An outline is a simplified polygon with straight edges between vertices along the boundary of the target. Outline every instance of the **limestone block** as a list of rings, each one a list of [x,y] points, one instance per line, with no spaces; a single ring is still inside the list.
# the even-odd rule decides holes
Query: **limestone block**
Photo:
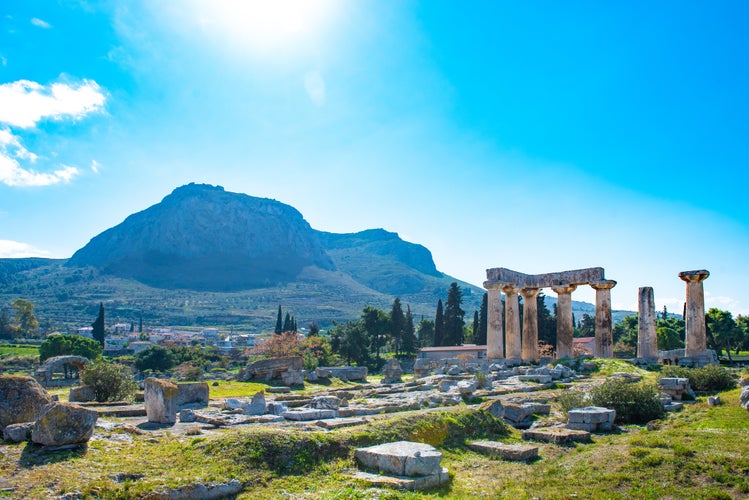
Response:
[[[302,370],[289,370],[282,373],[281,376],[282,381],[286,386],[303,385],[304,381]]]
[[[208,405],[209,401],[209,387],[207,383],[203,382],[195,382],[191,383],[177,383],[178,390],[177,401],[178,406],[191,403],[198,403]]]
[[[453,376],[458,375],[462,372],[461,367],[453,365],[455,366],[450,366],[447,371],[447,374]]]
[[[96,400],[95,395],[93,388],[86,386],[79,387],[74,387],[70,388],[68,398],[69,402],[88,402]]]
[[[398,383],[402,382],[403,370],[399,362],[396,358],[392,358],[382,367],[381,373],[383,377],[380,383],[387,384]]]
[[[178,386],[175,384],[166,380],[150,377],[145,380],[144,399],[148,421],[154,423],[174,424],[176,421]]]
[[[552,375],[532,374],[526,375],[519,375],[517,380],[524,381],[529,381],[536,382],[541,384],[550,383],[552,379]]]
[[[311,382],[315,382],[319,381],[319,377],[318,376],[314,370],[306,370],[302,373],[304,374],[304,379],[307,381]]]
[[[285,412],[280,415],[289,420],[302,421],[335,418],[337,414],[336,410],[322,409],[304,409],[300,410],[290,410]]]
[[[538,447],[519,444],[511,445],[493,441],[478,441],[468,443],[469,448],[480,453],[491,456],[498,456],[505,460],[516,461],[525,461],[532,460],[538,457]]]
[[[324,367],[316,369],[318,370],[325,370],[331,374],[327,377],[323,377],[326,378],[335,377],[345,381],[354,380],[358,380],[365,381],[368,374],[368,371],[366,367],[350,366],[345,366],[341,367]],[[318,374],[320,376],[319,371]]]
[[[547,428],[540,428],[524,430],[522,436],[524,440],[531,440],[547,442],[558,444],[569,444],[573,442],[591,442],[591,437],[590,432],[580,430],[576,430],[559,427],[551,427]]]
[[[471,395],[477,388],[477,382],[475,378],[470,380],[462,380],[457,383],[457,388],[458,392],[462,395]]]
[[[268,402],[266,405],[266,410],[268,414],[275,415],[281,415],[286,412],[289,411],[288,406],[280,402]]]
[[[197,417],[195,411],[191,409],[182,409],[179,414],[180,422],[187,423],[192,423],[196,421]]]
[[[454,387],[456,387],[458,382],[457,380],[447,379],[443,379],[438,382],[438,390],[442,392],[447,392],[451,391]]]
[[[318,378],[328,379],[332,377],[332,372],[329,368],[319,367],[315,369],[315,373]]]
[[[491,400],[484,403],[480,406],[480,409],[488,412],[496,418],[504,418],[504,407],[502,403],[499,399]]]
[[[744,407],[745,409],[749,410],[749,386],[744,386],[742,389],[740,396],[740,406]]]
[[[521,422],[532,416],[534,407],[532,404],[520,404],[508,402],[503,403],[504,409],[504,419],[516,424]]]
[[[428,476],[423,476],[410,478],[401,476],[391,476],[360,471],[356,471],[352,476],[356,479],[368,483],[371,487],[380,488],[388,488],[400,490],[414,491],[432,489],[447,484],[450,480],[449,472],[447,468],[442,467],[439,472]]]
[[[22,423],[11,424],[5,427],[3,431],[3,439],[7,441],[17,443],[30,440],[31,436],[31,432],[35,422],[26,422]]]
[[[712,407],[720,405],[722,403],[720,397],[718,396],[712,396],[707,398],[708,406]]]
[[[0,376],[0,431],[10,424],[34,421],[46,405],[51,402],[50,396],[38,382],[29,376]]]
[[[405,441],[400,441],[364,448],[360,448],[355,451],[355,459],[365,468],[385,473],[394,474],[400,476],[426,476],[441,472],[440,463],[443,455],[433,447],[427,444]]]
[[[602,424],[609,423],[613,424],[616,414],[615,410],[601,407],[590,407],[573,409],[568,412],[568,422],[573,423]]]
[[[32,431],[32,442],[46,446],[60,446],[87,442],[93,434],[95,425],[98,415],[96,411],[82,407],[73,403],[55,402],[45,407],[35,422]]]
[[[341,399],[335,396],[314,396],[309,404],[309,408],[319,409],[323,409],[338,410],[341,403]]]
[[[688,378],[678,378],[672,377],[670,378],[661,378],[658,384],[661,391],[669,395],[674,399],[678,401],[685,399],[694,399],[695,395],[691,388]]]
[[[271,380],[280,378],[284,372],[291,370],[296,370],[301,371],[303,368],[303,361],[301,357],[278,357],[274,358],[269,358],[251,363],[238,375],[238,379],[246,381],[253,379]]]

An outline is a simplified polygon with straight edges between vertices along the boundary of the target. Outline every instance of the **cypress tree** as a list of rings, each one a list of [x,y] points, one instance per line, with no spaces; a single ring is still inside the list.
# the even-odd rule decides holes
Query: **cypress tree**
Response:
[[[100,302],[100,306],[98,315],[95,321],[91,325],[93,329],[92,334],[93,339],[97,341],[104,347],[105,341],[105,312],[103,302]]]
[[[284,319],[282,330],[282,332],[285,332],[292,331],[292,324],[291,317],[289,312],[287,312]]]
[[[443,343],[444,331],[444,324],[443,305],[441,299],[439,299],[438,302],[435,320],[434,327],[434,346],[440,346],[444,345]]]
[[[395,355],[397,356],[400,354],[403,337],[403,333],[405,326],[405,319],[400,301],[400,299],[396,297],[393,302],[393,303],[390,315],[390,332],[392,336],[394,345]]]
[[[480,309],[479,316],[479,326],[477,336],[473,339],[477,345],[487,345],[488,317],[488,293],[484,293]]]
[[[409,355],[415,354],[417,349],[417,340],[415,334],[415,327],[412,312],[411,314],[410,305],[407,305],[407,308],[405,318],[405,325],[403,335],[402,349],[404,354]]]
[[[478,311],[474,311],[474,315],[472,325],[472,338],[474,343],[477,344],[476,340],[478,336],[479,324],[479,313]]]
[[[281,305],[279,303],[278,309],[276,325],[274,330],[275,334],[280,334],[283,332],[282,313]]]
[[[463,340],[464,312],[461,308],[462,300],[462,293],[456,282],[452,282],[449,290],[444,312],[444,322],[443,345],[457,346],[462,344]]]

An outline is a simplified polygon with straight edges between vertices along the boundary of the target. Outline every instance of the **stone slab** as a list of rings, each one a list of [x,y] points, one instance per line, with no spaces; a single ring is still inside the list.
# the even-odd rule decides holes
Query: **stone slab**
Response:
[[[570,444],[574,442],[580,442],[584,443],[591,442],[591,436],[590,432],[578,430],[569,429],[561,427],[551,427],[545,428],[530,429],[523,431],[522,436],[524,440],[529,440],[547,442],[555,444]]]
[[[437,473],[426,476],[412,478],[400,476],[391,476],[360,471],[355,472],[352,476],[356,479],[366,482],[369,486],[383,488],[381,487],[410,491],[415,491],[426,490],[439,487],[449,482],[450,478],[448,469],[444,467]]]
[[[300,421],[305,421],[336,418],[337,414],[336,410],[324,409],[303,409],[301,410],[292,410],[282,413],[283,417],[289,420]]]
[[[427,444],[407,441],[399,441],[364,448],[360,448],[355,451],[355,458],[364,468],[398,476],[426,476],[439,473],[442,454],[432,446]]]
[[[316,422],[314,424],[329,430],[359,425],[364,424],[369,422],[369,420],[365,418],[338,418],[330,420],[321,420]]]
[[[538,447],[536,446],[517,444],[512,445],[494,441],[477,441],[468,443],[468,447],[473,450],[486,455],[494,456],[498,456],[505,460],[516,461],[525,461],[532,460],[538,457]]]

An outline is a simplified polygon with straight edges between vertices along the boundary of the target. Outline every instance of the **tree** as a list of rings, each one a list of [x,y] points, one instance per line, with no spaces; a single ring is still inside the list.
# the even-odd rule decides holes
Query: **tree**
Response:
[[[160,372],[168,370],[176,366],[177,361],[172,350],[164,346],[157,345],[153,345],[135,355],[134,367],[140,371],[152,370]]]
[[[382,310],[372,306],[366,306],[362,312],[361,319],[365,330],[370,341],[370,346],[376,357],[379,363],[381,349],[385,346],[388,336],[389,323],[390,321],[388,315]]]
[[[556,304],[554,304],[554,314],[551,314],[545,304],[545,295],[542,291],[537,294],[537,313],[538,337],[539,343],[547,344],[555,348],[556,344],[556,328],[557,324],[556,317]]]
[[[333,335],[340,340],[336,343],[338,348],[336,352],[345,359],[348,364],[355,363],[359,365],[367,365],[370,360],[369,355],[370,342],[361,320],[356,322],[348,322],[344,325],[336,325],[336,333]],[[335,345],[332,341],[331,346]]]
[[[405,325],[405,318],[401,304],[400,299],[396,297],[393,302],[390,314],[389,330],[393,340],[395,355],[397,356],[400,354],[401,350]]]
[[[434,322],[434,346],[442,346],[444,341],[444,322],[443,305],[441,299],[438,299],[435,321]]]
[[[418,330],[418,339],[420,347],[426,347],[435,345],[434,342],[434,321],[429,319],[422,318],[419,323]]]
[[[712,338],[714,343],[713,347],[718,355],[722,355],[722,351],[725,347],[729,361],[732,361],[731,352],[732,346],[741,341],[741,332],[729,311],[720,310],[716,308],[710,308],[705,316],[708,339]]]
[[[412,312],[408,304],[405,317],[405,324],[403,332],[402,348],[403,354],[410,356],[415,355],[417,350],[417,340],[415,334],[415,329]]]
[[[282,313],[281,305],[279,304],[276,324],[274,332],[276,334],[280,334],[283,332]]]
[[[320,329],[318,325],[314,322],[313,322],[309,324],[309,332],[308,337],[312,337],[320,334]]]
[[[456,282],[452,282],[450,287],[445,305],[444,316],[444,336],[443,345],[457,346],[463,343],[464,312],[461,307],[462,301],[462,292]]]
[[[657,345],[659,350],[669,350],[683,348],[684,344],[679,337],[678,331],[672,328],[665,326],[658,326],[656,330],[657,338]]]
[[[479,313],[478,311],[474,311],[473,322],[472,320],[471,329],[471,338],[473,341],[473,343],[477,344],[476,339],[478,335],[479,323]]]
[[[636,350],[637,345],[638,327],[638,315],[628,315],[615,324],[612,331],[613,339],[615,345],[620,343],[626,350]]]
[[[86,366],[81,376],[81,380],[83,384],[93,389],[96,401],[100,402],[107,401],[120,401],[128,398],[135,392],[136,386],[129,368],[123,365],[114,363],[109,363],[102,360],[99,360]]]
[[[578,331],[579,337],[590,337],[595,335],[595,322],[593,317],[587,313],[583,313],[580,323]]]
[[[738,315],[736,319],[736,324],[741,336],[741,342],[736,344],[736,351],[737,355],[741,350],[749,350],[749,316]]]
[[[285,318],[283,323],[282,332],[292,331],[292,325],[293,325],[291,317],[289,312],[287,311]]]
[[[105,344],[105,312],[103,302],[100,302],[100,306],[98,315],[95,321],[91,325],[93,329],[92,334],[93,339],[99,342],[103,348]]]
[[[0,311],[0,338],[5,339],[12,339],[15,335],[16,330],[11,324],[7,309],[4,306]]]
[[[484,292],[481,304],[479,314],[479,325],[477,330],[474,336],[474,342],[478,345],[487,345],[488,319],[488,294]]]
[[[19,323],[19,332],[25,337],[30,337],[35,332],[39,325],[39,323],[34,313],[34,304],[28,300],[19,298],[12,303],[12,307],[16,309],[15,322]]]
[[[102,352],[102,347],[97,341],[78,335],[65,334],[57,335],[49,335],[40,346],[39,351],[40,363],[43,363],[45,360],[55,356],[70,355],[82,356],[92,360],[99,358]]]

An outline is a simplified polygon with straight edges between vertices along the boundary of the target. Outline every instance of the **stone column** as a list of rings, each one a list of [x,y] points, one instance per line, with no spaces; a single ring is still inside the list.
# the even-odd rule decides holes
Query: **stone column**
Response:
[[[558,285],[551,288],[558,295],[557,308],[557,344],[556,346],[557,358],[573,357],[573,334],[574,330],[572,308],[571,293],[578,287],[575,285]]]
[[[521,339],[518,294],[520,290],[515,284],[506,284],[502,286],[502,290],[505,294],[505,315],[506,347],[506,358],[521,361]]]
[[[679,273],[679,278],[686,282],[686,318],[685,316],[686,329],[685,357],[690,357],[704,353],[707,349],[706,342],[706,330],[704,304],[704,292],[702,282],[711,274],[706,270],[696,270],[694,271],[685,271]]]
[[[537,296],[540,290],[539,288],[525,287],[520,292],[523,297],[523,320],[522,343],[522,360],[526,362],[539,360],[538,347],[538,327],[537,304]]]
[[[487,288],[488,292],[488,305],[487,352],[487,359],[495,359],[504,358],[504,332],[502,314],[501,292],[498,285],[492,285]]]
[[[638,306],[639,310],[638,323],[638,333],[637,358],[657,358],[658,354],[657,345],[655,308],[653,287],[640,287],[638,294]]]
[[[611,303],[610,290],[616,285],[616,281],[610,280],[604,280],[602,281],[589,283],[591,287],[596,290],[595,336],[595,349],[594,356],[603,358],[613,358],[613,343],[612,326]]]

